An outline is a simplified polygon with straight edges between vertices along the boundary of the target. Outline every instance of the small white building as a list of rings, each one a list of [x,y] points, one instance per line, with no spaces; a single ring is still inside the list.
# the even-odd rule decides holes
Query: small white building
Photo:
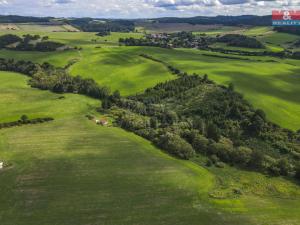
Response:
[[[3,169],[4,163],[0,161],[0,169]]]

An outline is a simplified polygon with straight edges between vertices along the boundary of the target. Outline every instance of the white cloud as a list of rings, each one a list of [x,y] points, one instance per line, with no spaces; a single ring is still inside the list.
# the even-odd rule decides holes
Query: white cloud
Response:
[[[181,17],[203,15],[207,16],[212,15],[220,15],[263,14],[270,14],[272,9],[289,8],[294,8],[300,5],[300,0],[84,0],[0,0],[0,14],[13,14],[39,16],[75,17],[120,18],[141,18],[152,17],[175,16]]]
[[[73,3],[76,1],[72,0],[54,0],[53,2],[57,4],[68,4]]]

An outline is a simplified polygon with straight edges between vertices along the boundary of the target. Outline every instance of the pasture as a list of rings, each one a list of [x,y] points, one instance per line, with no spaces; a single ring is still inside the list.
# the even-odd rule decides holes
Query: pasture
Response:
[[[207,169],[199,165],[206,159],[196,158],[193,162],[177,160],[162,152],[143,139],[118,128],[101,127],[84,117],[87,113],[99,116],[94,110],[99,102],[86,97],[72,94],[64,95],[65,99],[58,99],[59,95],[30,88],[26,83],[28,78],[23,75],[14,73],[0,72],[0,88],[1,92],[0,105],[5,107],[1,108],[1,119],[12,120],[23,114],[27,114],[31,117],[44,116],[52,116],[56,119],[50,123],[18,127],[0,130],[0,157],[7,165],[0,173],[0,211],[1,225],[37,225],[60,224],[68,225],[97,224],[131,225],[136,224],[148,225],[153,224],[218,224],[223,225],[246,224],[299,224],[299,201],[300,195],[298,186],[287,180],[280,178],[270,178],[254,172],[245,172],[228,167],[224,169],[213,168]],[[233,194],[234,188],[239,188],[243,194],[239,195]]]

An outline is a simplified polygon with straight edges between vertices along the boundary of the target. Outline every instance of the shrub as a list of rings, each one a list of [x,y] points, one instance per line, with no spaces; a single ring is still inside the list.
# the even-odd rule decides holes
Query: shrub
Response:
[[[215,155],[212,155],[211,154],[210,159],[214,165],[215,164],[217,163],[221,160]]]
[[[250,163],[249,161],[249,164],[252,168],[259,169],[263,167],[264,160],[264,156],[260,151],[256,150],[254,151],[252,151]]]
[[[21,117],[21,121],[24,122],[28,121],[28,116],[26,115],[22,115]]]
[[[159,140],[158,143],[159,147],[160,147],[165,150],[171,154],[176,156],[182,159],[188,159],[194,156],[195,153],[192,147],[192,146],[179,136],[174,134],[169,133],[165,133],[167,134],[162,135]]]
[[[277,165],[280,171],[280,175],[287,176],[289,173],[291,169],[291,166],[289,162],[286,158],[282,158],[284,159],[280,159],[277,163]]]
[[[210,139],[212,139],[217,142],[220,140],[220,131],[216,125],[212,123],[210,123],[207,127],[207,137]]]
[[[218,143],[211,143],[208,147],[208,154],[211,155],[215,155],[223,161],[226,162],[231,162],[231,157],[233,152],[233,148],[232,143],[220,142]]]
[[[295,168],[295,178],[299,180],[300,182],[300,164],[299,161]]]
[[[194,139],[192,144],[194,149],[198,152],[201,153],[205,153],[207,152],[207,148],[209,143],[209,140],[205,137],[202,135],[196,135]]]
[[[233,157],[233,162],[237,164],[245,166],[249,164],[250,160],[251,162],[252,151],[251,149],[246,147],[241,146],[234,150],[232,155]]]
[[[148,118],[131,113],[127,112],[118,117],[117,123],[123,128],[131,131],[135,131],[143,129],[150,127],[150,122]]]

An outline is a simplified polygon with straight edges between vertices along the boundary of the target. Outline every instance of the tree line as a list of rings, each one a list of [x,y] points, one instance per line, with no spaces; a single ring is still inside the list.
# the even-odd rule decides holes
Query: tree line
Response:
[[[0,58],[0,70],[5,71],[19,72],[20,73],[25,74],[31,77],[29,84],[33,87],[38,88],[44,90],[49,90],[58,93],[74,93],[81,94],[98,99],[102,99],[108,97],[110,92],[107,87],[98,85],[93,79],[85,79],[79,76],[72,76],[67,73],[64,69],[60,68],[56,68],[49,63],[39,64],[27,61],[15,61],[12,59],[7,60]]]
[[[64,22],[68,23],[76,27],[85,32],[131,32],[135,31],[135,25],[133,21],[127,20],[109,20],[105,19],[101,20],[97,20],[90,18],[78,18],[74,19],[69,19]]]
[[[31,124],[35,124],[49,122],[55,120],[51,117],[39,118],[32,119],[29,119],[26,115],[22,115],[19,120],[11,122],[0,123],[0,129],[9,128],[19,126]]]

